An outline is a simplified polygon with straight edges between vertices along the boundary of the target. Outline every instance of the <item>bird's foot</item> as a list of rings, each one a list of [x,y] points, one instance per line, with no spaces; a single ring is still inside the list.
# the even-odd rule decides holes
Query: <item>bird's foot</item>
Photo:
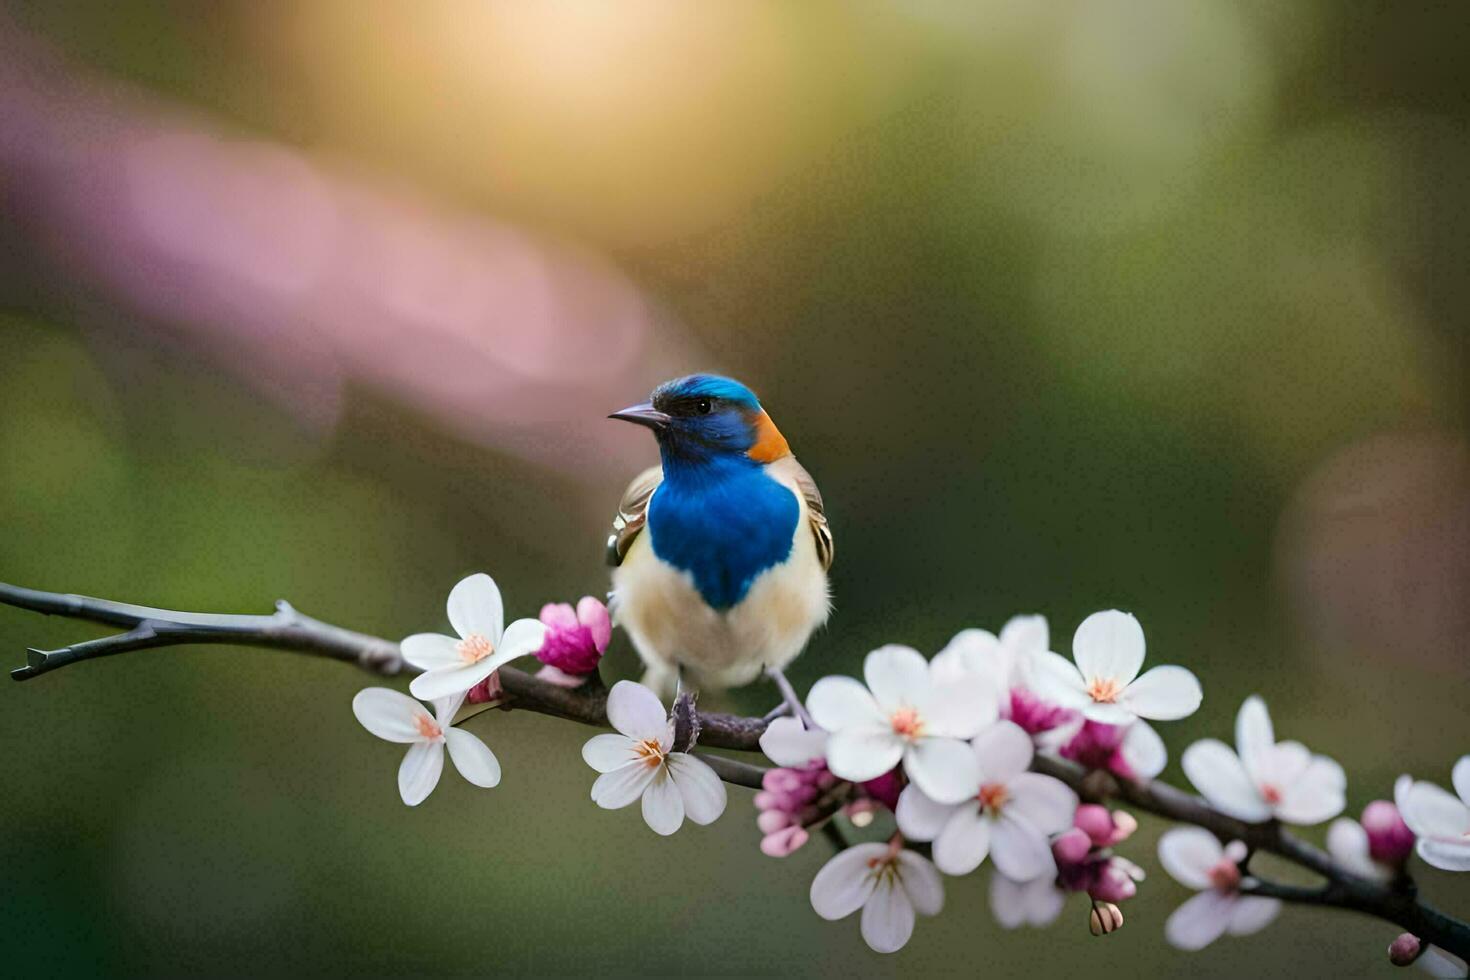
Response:
[[[762,717],[762,721],[767,725],[778,718],[791,716],[793,712],[791,705],[784,700],[768,712]]]
[[[817,727],[789,681],[781,670],[775,667],[769,667],[766,671],[776,684],[781,693],[784,703],[796,717],[800,719],[809,730]]]

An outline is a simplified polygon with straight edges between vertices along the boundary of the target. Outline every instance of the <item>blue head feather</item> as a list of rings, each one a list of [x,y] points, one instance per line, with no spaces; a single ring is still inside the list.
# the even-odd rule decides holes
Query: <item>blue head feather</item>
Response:
[[[669,425],[657,434],[667,479],[682,471],[687,472],[719,459],[738,459],[746,465],[757,465],[744,456],[757,440],[756,423],[762,411],[759,401],[749,388],[735,380],[711,374],[695,374],[664,383],[654,390],[651,401],[654,408],[670,415]]]

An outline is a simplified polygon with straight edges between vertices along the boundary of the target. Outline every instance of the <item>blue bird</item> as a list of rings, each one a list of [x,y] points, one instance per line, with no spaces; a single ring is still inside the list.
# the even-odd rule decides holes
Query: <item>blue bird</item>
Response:
[[[779,672],[802,651],[811,633],[825,622],[831,610],[827,574],[833,559],[833,540],[818,489],[754,394],[740,382],[714,375],[698,374],[669,381],[655,389],[650,401],[610,415],[652,429],[658,443],[662,463],[635,478],[624,494],[608,542],[608,562],[613,565],[611,607],[615,621],[627,631],[647,669],[643,682],[663,695],[671,691],[681,676],[706,689],[751,683],[764,669],[772,673],[785,691],[790,689]]]

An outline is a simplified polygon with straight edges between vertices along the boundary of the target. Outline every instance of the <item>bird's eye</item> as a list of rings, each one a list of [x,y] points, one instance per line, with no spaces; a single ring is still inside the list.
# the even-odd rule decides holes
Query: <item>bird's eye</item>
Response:
[[[697,400],[695,408],[698,415],[708,415],[712,409],[712,403],[710,398],[706,397],[702,397]]]

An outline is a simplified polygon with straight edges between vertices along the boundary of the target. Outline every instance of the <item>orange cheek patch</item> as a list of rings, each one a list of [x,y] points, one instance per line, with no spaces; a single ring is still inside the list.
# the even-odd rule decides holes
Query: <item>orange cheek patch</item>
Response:
[[[748,457],[763,463],[772,462],[790,454],[789,445],[767,413],[762,411],[755,421],[756,441],[747,452]]]

